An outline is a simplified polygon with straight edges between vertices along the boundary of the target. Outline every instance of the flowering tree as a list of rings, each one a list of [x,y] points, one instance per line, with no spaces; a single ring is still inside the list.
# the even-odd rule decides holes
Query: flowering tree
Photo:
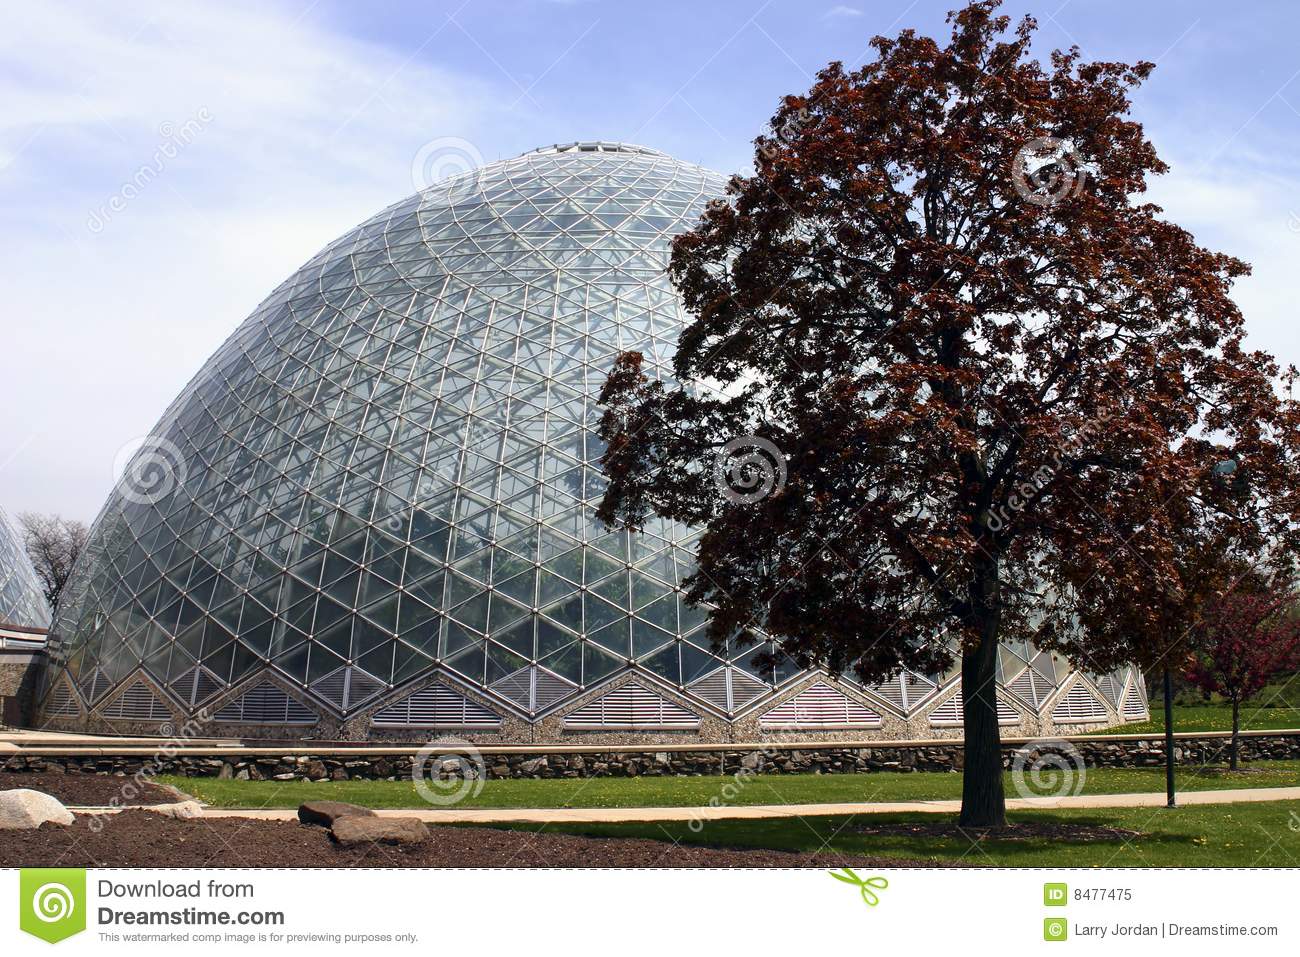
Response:
[[[1196,630],[1195,647],[1184,671],[1185,677],[1206,695],[1218,694],[1232,703],[1232,735],[1230,749],[1230,769],[1237,770],[1239,762],[1240,707],[1280,674],[1300,667],[1300,619],[1296,618],[1295,595],[1290,589],[1269,592],[1230,594],[1212,608]]]
[[[705,528],[687,597],[710,609],[710,636],[718,647],[775,641],[763,655],[879,681],[899,670],[941,671],[961,661],[965,743],[962,824],[995,827],[1006,819],[995,688],[999,643],[1006,639],[1034,639],[1097,671],[1133,655],[1136,640],[1117,626],[1154,576],[1162,594],[1180,595],[1176,557],[1189,528],[1172,509],[1215,493],[1205,478],[1225,456],[1248,463],[1257,507],[1240,519],[1282,548],[1300,511],[1292,478],[1300,455],[1295,405],[1275,394],[1276,363],[1245,348],[1242,316],[1228,293],[1244,263],[1205,249],[1141,198],[1147,177],[1167,169],[1129,112],[1129,92],[1151,72],[1151,64],[1086,63],[1076,50],[1054,53],[1046,66],[1030,55],[1033,19],[1012,27],[989,0],[953,13],[947,45],[911,32],[873,40],[876,58],[853,73],[833,62],[806,95],[786,97],[755,146],[755,175],[735,177],[695,230],[675,240],[669,273],[694,319],[681,335],[671,382],[648,377],[640,353],[620,355],[602,391],[607,489],[599,515],[636,527],[653,514]]]

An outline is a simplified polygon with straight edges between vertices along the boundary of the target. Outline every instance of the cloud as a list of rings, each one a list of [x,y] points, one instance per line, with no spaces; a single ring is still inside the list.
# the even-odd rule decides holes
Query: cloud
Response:
[[[0,199],[7,211],[0,233],[6,252],[5,380],[7,393],[25,400],[0,403],[0,500],[12,511],[37,508],[91,518],[108,492],[116,450],[148,429],[210,354],[275,286],[323,245],[362,220],[413,191],[412,162],[424,143],[442,136],[495,145],[501,128],[521,125],[510,113],[515,94],[258,6],[121,3],[110,6],[30,4],[7,9],[0,50]],[[426,48],[436,49],[446,12],[432,11],[411,29],[427,36]]]
[[[851,18],[856,18],[864,15],[863,11],[857,8],[845,5],[836,5],[827,10],[822,16],[821,19],[825,20]]]

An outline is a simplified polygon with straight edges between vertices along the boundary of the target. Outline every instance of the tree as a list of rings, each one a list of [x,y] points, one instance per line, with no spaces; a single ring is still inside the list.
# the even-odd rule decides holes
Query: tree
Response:
[[[1273,390],[1277,367],[1269,356],[1244,350],[1242,318],[1228,291],[1245,264],[1205,249],[1141,198],[1148,176],[1167,170],[1129,112],[1129,92],[1150,74],[1152,64],[1084,63],[1077,49],[1053,53],[1046,67],[1030,55],[1033,19],[1012,26],[991,0],[956,11],[946,46],[909,31],[872,41],[876,58],[853,73],[832,62],[806,95],[787,96],[756,143],[754,175],[732,177],[726,192],[673,247],[669,272],[693,318],[680,338],[670,381],[651,377],[637,352],[618,357],[601,394],[607,489],[598,513],[604,521],[639,526],[652,514],[704,527],[686,597],[708,608],[714,646],[762,644],[760,660],[792,659],[875,681],[908,669],[939,672],[960,660],[964,714],[963,825],[998,826],[1005,819],[994,681],[1000,642],[1033,639],[1097,670],[1133,654],[1134,643],[1111,624],[1151,575],[1174,597],[1178,518],[1171,507],[1198,495],[1213,456],[1242,456],[1259,484],[1275,491],[1296,459],[1296,407]]]
[[[1239,593],[1229,595],[1212,609],[1198,626],[1198,650],[1191,655],[1185,668],[1185,676],[1208,697],[1217,693],[1232,705],[1232,734],[1230,748],[1230,768],[1237,771],[1239,764],[1240,705],[1253,697],[1278,675],[1300,667],[1300,620],[1295,617],[1295,593],[1288,588],[1269,592]]]
[[[24,512],[19,515],[26,550],[41,582],[46,599],[53,611],[57,610],[59,599],[72,571],[75,562],[85,546],[89,535],[89,529],[84,522],[64,518],[58,515]]]

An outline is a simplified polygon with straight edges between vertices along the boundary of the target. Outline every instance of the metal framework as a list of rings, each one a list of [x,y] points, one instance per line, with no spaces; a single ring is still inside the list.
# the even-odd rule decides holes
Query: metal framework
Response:
[[[760,668],[753,649],[714,654],[704,634],[705,614],[682,599],[698,533],[658,519],[636,534],[602,527],[592,514],[603,489],[595,396],[619,351],[641,351],[649,374],[668,377],[678,334],[688,318],[665,273],[671,238],[693,226],[707,201],[724,193],[723,177],[650,149],[613,142],[551,146],[474,171],[398,202],[331,244],[274,291],[214,355],[166,412],[102,511],[54,627],[54,653],[91,717],[153,715],[152,704],[113,705],[118,689],[147,676],[179,715],[209,708],[222,723],[306,725],[368,713],[375,727],[499,727],[507,714],[533,723],[559,711],[567,727],[694,728],[705,713],[728,721],[778,708],[765,725],[856,727],[931,707],[952,677],[908,675],[859,692],[875,704],[780,703],[787,689],[808,677],[791,663]],[[1011,647],[1001,665],[1021,696],[1031,709],[1042,709],[1069,672],[1031,649]],[[646,678],[567,712],[631,670]],[[472,690],[482,705],[451,691],[442,679]],[[659,684],[692,707],[686,709],[651,690]],[[46,713],[78,711],[59,696]]]

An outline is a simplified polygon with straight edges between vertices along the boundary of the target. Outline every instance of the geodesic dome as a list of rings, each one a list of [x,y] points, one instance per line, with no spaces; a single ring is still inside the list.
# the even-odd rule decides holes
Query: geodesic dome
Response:
[[[904,721],[953,697],[951,679],[905,675],[875,690],[752,663],[753,649],[718,658],[704,637],[705,613],[684,603],[680,584],[693,568],[695,532],[658,520],[637,534],[604,529],[593,516],[603,489],[595,398],[618,351],[640,350],[650,373],[666,377],[685,313],[665,274],[670,238],[692,227],[707,201],[723,194],[723,177],[647,148],[588,142],[545,148],[474,171],[396,203],[329,246],[278,288],[215,354],[167,411],[107,502],[58,618],[58,717],[126,722],[200,713],[244,733],[299,725],[298,734],[361,736],[440,727],[530,740],[575,731],[724,734],[747,714],[749,733],[806,727],[857,729]],[[1029,704],[1010,712],[1030,720],[1075,676],[1048,657],[1012,654]]]
[[[41,586],[23,543],[21,534],[8,518],[3,509],[0,509],[0,623],[30,628],[47,628],[50,623],[50,612]]]

